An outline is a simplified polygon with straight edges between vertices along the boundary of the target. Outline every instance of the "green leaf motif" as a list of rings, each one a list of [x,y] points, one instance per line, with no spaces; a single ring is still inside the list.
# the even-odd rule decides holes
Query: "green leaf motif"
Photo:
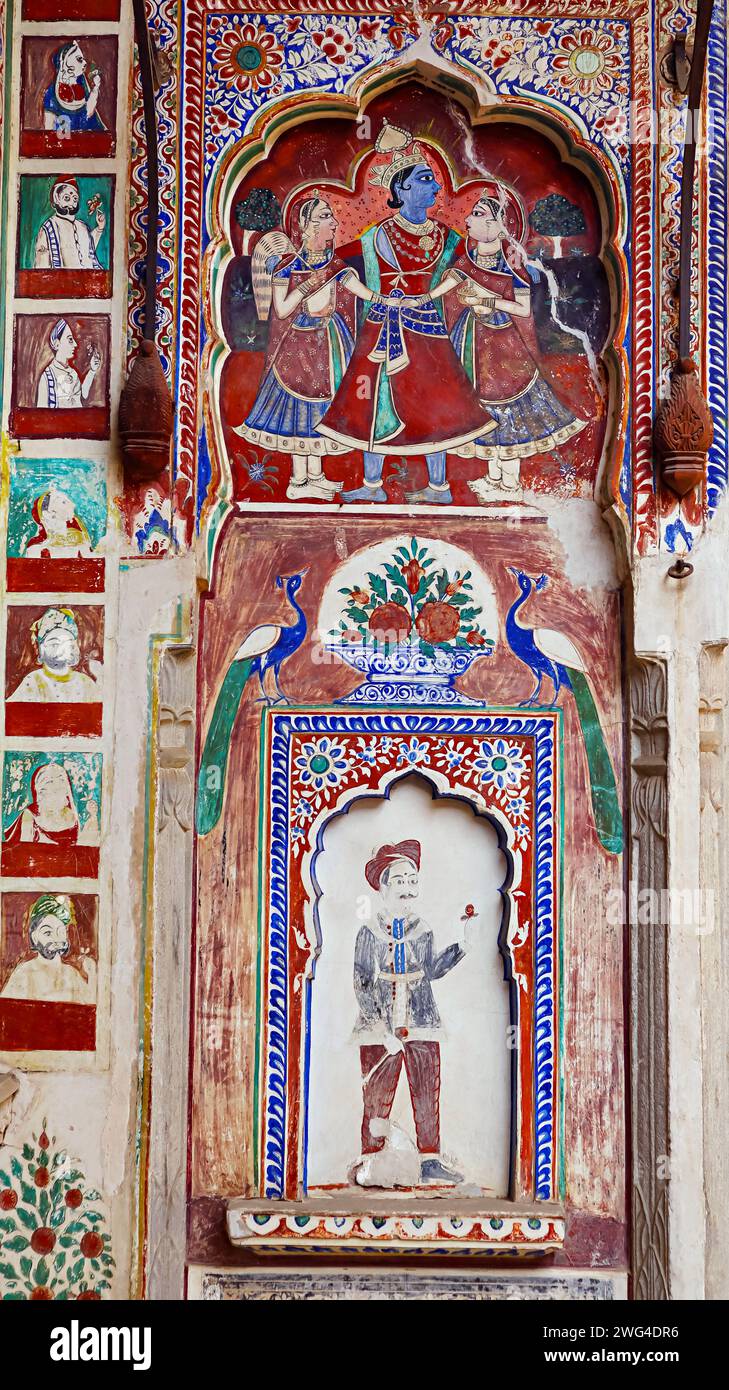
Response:
[[[25,1256],[20,1258],[20,1268],[21,1272],[26,1278],[29,1277],[32,1269],[32,1258]]]
[[[0,1218],[0,1231],[10,1232],[16,1229],[16,1221],[11,1217],[6,1217],[4,1218]]]
[[[23,1157],[27,1160],[33,1159],[34,1155],[34,1151],[33,1147],[26,1143],[25,1143],[22,1148]]]
[[[17,1272],[12,1264],[8,1263],[0,1263],[0,1276],[1,1276],[8,1281],[13,1283],[17,1281]]]
[[[39,1285],[44,1286],[47,1284],[49,1276],[49,1268],[46,1260],[42,1257],[38,1262],[35,1274],[36,1280]]]
[[[37,1228],[38,1222],[35,1213],[21,1206],[16,1209],[20,1222],[29,1230],[33,1231]]]
[[[11,1171],[17,1179],[22,1179],[23,1173],[22,1165],[16,1156],[12,1156],[10,1164]]]
[[[59,1206],[52,1212],[50,1220],[50,1226],[54,1229],[64,1224],[66,1213],[65,1206]]]
[[[17,1253],[27,1249],[30,1243],[22,1234],[18,1233],[10,1239],[3,1242],[3,1249]]]
[[[36,1196],[37,1190],[34,1185],[31,1185],[21,1181],[21,1192],[23,1201],[28,1205],[35,1206],[36,1202]]]

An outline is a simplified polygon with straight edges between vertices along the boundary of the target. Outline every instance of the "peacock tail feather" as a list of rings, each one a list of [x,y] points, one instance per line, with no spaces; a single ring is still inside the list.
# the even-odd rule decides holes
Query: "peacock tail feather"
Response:
[[[227,763],[232,732],[244,687],[254,667],[256,658],[249,658],[233,662],[226,673],[216,701],[205,741],[198,774],[196,820],[198,835],[206,835],[217,824],[222,810],[224,795]]]
[[[596,829],[600,842],[609,853],[618,854],[622,852],[624,843],[623,823],[612,762],[604,738],[595,701],[585,675],[576,668],[565,668],[574,697],[580,721],[589,770],[593,815]]]

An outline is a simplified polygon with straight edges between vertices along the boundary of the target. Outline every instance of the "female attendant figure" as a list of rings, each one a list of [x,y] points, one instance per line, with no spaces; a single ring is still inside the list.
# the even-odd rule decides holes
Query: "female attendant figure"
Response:
[[[507,190],[496,185],[495,196],[480,196],[466,220],[468,244],[449,270],[436,294],[446,296],[445,306],[452,342],[484,408],[496,422],[496,430],[455,449],[460,456],[485,458],[488,465],[487,477],[470,482],[470,487],[482,500],[519,492],[521,459],[556,449],[587,426],[558,397],[542,373],[531,313],[530,280],[513,268],[504,251],[515,242],[506,225]]]
[[[62,764],[49,762],[37,767],[30,779],[30,801],[6,831],[5,844],[30,843],[43,843],[61,846],[99,845],[99,824],[95,805],[91,803],[90,813],[83,825],[80,821],[69,775]]]
[[[282,231],[271,232],[262,238],[253,252],[253,282],[259,318],[267,318],[273,300],[269,345],[258,393],[247,419],[235,432],[263,449],[292,454],[292,473],[286,496],[290,499],[331,500],[342,484],[326,477],[321,466],[324,455],[346,452],[346,447],[323,437],[317,428],[341,381],[354,348],[354,305],[340,290],[369,301],[373,296],[351,268],[333,252],[337,223],[330,204],[316,191],[299,205],[294,217],[300,244],[297,251]]]

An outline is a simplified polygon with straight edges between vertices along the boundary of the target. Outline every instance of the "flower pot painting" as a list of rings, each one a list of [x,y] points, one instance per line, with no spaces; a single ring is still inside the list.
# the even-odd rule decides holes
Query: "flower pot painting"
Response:
[[[493,654],[497,617],[493,591],[470,557],[451,546],[404,536],[358,556],[359,570],[351,562],[346,566],[348,583],[337,587],[341,611],[323,639],[328,650],[368,677],[364,685],[346,700],[410,700],[416,703],[467,703],[455,688],[455,679],[466,672],[477,658]],[[320,621],[322,634],[329,601],[325,594]]]

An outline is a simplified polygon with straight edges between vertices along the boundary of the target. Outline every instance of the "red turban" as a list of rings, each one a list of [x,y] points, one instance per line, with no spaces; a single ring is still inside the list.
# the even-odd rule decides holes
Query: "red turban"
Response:
[[[402,859],[409,860],[418,871],[420,867],[421,845],[417,840],[405,840],[395,844],[388,844],[381,847],[367,863],[365,869],[365,876],[369,884],[375,891],[379,891],[382,874],[393,863]]]
[[[75,175],[61,175],[55,179],[52,188],[52,192],[61,187],[67,185],[73,186],[78,194],[79,192],[79,186]]]

